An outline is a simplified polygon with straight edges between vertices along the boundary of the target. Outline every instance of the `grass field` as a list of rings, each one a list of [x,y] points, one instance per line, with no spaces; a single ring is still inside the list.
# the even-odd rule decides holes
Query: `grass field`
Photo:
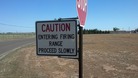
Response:
[[[36,36],[32,33],[28,33],[18,34],[14,33],[16,34],[0,34],[0,41],[2,41],[13,40],[17,39],[30,38],[34,37]]]
[[[104,34],[96,35],[91,34],[93,35],[84,35],[84,42],[83,46],[84,60],[83,58],[84,63],[83,68],[84,66],[84,78],[138,78],[138,34]],[[67,59],[55,57],[45,56],[37,56],[36,53],[35,49],[35,45],[30,45],[17,50],[15,52],[11,53],[2,59],[0,61],[0,78],[78,78],[78,60],[71,59]]]

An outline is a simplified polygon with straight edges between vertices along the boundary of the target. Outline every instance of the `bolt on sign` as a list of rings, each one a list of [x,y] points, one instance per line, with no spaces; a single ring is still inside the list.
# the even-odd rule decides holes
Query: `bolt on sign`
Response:
[[[36,49],[37,55],[42,55],[59,56],[76,56],[77,54],[77,24],[76,20],[64,20],[62,21],[37,21],[36,24]]]

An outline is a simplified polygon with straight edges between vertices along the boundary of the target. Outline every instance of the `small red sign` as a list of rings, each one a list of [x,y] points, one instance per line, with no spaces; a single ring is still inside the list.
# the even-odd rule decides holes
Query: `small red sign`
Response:
[[[78,15],[80,23],[80,26],[83,27],[84,27],[86,18],[87,10],[87,0],[77,0],[77,7]]]

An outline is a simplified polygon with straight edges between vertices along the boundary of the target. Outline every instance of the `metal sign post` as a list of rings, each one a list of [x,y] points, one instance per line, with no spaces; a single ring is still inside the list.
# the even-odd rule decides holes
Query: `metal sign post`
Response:
[[[78,62],[79,62],[79,78],[83,78],[83,27],[82,26],[80,26],[80,23],[79,24],[78,26],[79,26],[79,52],[78,52],[78,55],[79,55]],[[78,17],[75,18],[60,18],[60,20],[73,20],[73,19],[76,19],[77,21]],[[66,56],[63,56],[63,58],[66,58]],[[70,57],[67,57],[67,58],[70,58]],[[80,22],[80,21],[79,22]]]
[[[79,26],[79,78],[83,78],[83,27]]]
[[[76,5],[79,19],[80,24],[79,27],[79,78],[83,78],[83,28],[85,24],[87,12],[87,0],[76,0]]]

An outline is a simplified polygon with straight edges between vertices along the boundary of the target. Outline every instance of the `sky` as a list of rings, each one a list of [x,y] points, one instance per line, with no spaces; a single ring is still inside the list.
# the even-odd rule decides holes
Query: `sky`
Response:
[[[76,17],[78,16],[76,6],[76,0],[0,0],[0,32],[35,32],[35,22],[38,21],[48,20],[52,20],[60,18],[65,18]],[[119,28],[121,30],[133,30],[137,28],[138,28],[138,0],[88,0],[87,16],[86,18],[85,27],[83,28],[87,29],[91,29],[108,30],[112,30],[114,26],[115,27]]]

